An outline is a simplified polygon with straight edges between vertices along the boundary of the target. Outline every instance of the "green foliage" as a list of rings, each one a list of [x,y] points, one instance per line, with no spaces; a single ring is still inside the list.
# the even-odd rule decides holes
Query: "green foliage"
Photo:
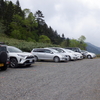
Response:
[[[82,49],[86,49],[86,43],[85,42],[81,42],[75,39],[72,39],[70,42],[70,47],[78,47]]]
[[[69,38],[65,39],[61,44],[61,47],[69,47],[70,45],[70,39]]]
[[[11,37],[19,39],[21,39],[21,35],[19,30],[13,30],[11,33]]]
[[[0,23],[0,34],[5,32],[5,27],[2,23],[1,21]]]
[[[81,35],[78,39],[78,41],[83,42],[86,40],[86,37],[82,35],[82,37]]]
[[[18,48],[24,51],[30,52],[33,48],[37,48],[48,47],[53,47],[58,45],[53,45],[49,43],[44,43],[32,42],[28,42],[24,40],[19,40],[7,37],[6,35],[0,35],[0,42],[3,42],[8,45],[17,47]]]
[[[45,35],[41,35],[39,38],[39,42],[46,43],[51,43],[50,39]]]

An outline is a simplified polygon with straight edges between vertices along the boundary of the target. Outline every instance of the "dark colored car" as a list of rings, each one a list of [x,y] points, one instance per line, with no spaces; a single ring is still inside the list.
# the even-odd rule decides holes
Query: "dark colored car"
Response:
[[[5,71],[9,65],[9,60],[6,50],[6,45],[4,45],[0,44],[0,69],[1,71]]]
[[[81,53],[81,49],[77,47],[67,47],[64,49],[69,49],[75,52],[77,52]]]

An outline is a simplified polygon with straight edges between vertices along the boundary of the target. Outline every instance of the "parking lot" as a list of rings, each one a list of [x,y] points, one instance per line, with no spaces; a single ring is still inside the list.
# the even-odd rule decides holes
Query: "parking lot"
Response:
[[[34,63],[31,67],[26,67],[12,68],[8,68],[7,71],[0,72],[0,100],[100,100],[100,59],[94,58],[96,59],[86,59],[74,61],[64,62],[54,63],[56,62],[49,62],[43,61]]]

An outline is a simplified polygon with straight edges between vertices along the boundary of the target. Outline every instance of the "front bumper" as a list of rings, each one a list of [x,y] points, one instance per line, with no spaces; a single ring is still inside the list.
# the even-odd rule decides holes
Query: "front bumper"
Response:
[[[20,58],[18,62],[19,65],[27,65],[35,63],[35,61],[34,57],[29,57],[31,58],[28,57],[26,58]]]
[[[35,60],[30,60],[32,61],[28,60],[23,63],[24,66],[29,65],[35,63]]]
[[[77,56],[77,59],[83,59],[83,56]]]

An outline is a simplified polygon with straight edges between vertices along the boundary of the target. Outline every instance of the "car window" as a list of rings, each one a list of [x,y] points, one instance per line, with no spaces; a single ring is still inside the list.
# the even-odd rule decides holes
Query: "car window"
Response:
[[[47,53],[51,53],[51,51],[47,49],[46,48],[44,52]]]
[[[33,52],[44,52],[44,49],[34,49]]]
[[[57,53],[59,53],[59,51],[54,49],[52,49],[52,52]]]
[[[52,48],[56,50],[56,52],[62,53],[66,52],[65,51],[59,48]]]
[[[14,53],[20,53],[23,52],[19,49],[15,47],[7,47],[9,52]]]

